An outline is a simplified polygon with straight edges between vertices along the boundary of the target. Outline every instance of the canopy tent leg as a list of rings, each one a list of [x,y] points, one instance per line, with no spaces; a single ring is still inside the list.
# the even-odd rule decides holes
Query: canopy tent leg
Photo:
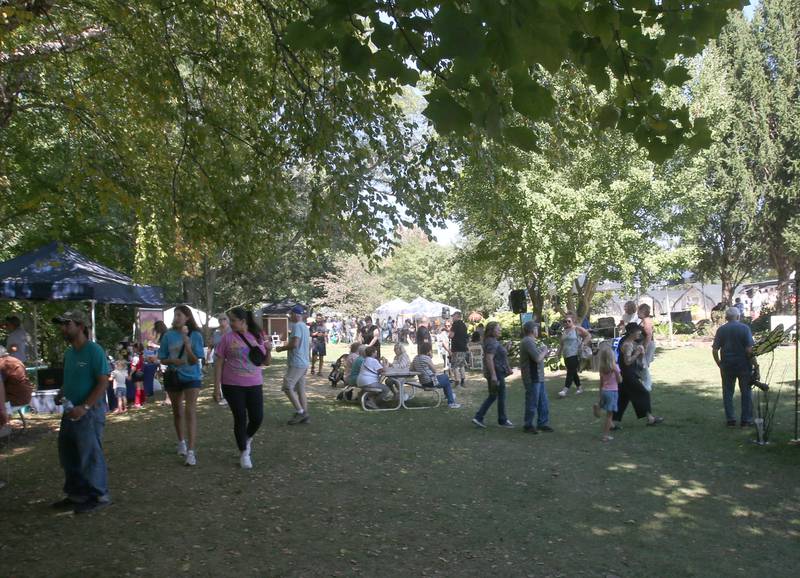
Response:
[[[96,328],[95,330],[96,323],[96,301],[91,299],[90,304],[90,321],[91,325],[90,336],[91,341],[96,341]]]
[[[31,344],[32,346],[32,354],[30,358],[36,361],[38,366],[39,355],[38,342],[38,306],[36,302],[33,302],[33,336]]]

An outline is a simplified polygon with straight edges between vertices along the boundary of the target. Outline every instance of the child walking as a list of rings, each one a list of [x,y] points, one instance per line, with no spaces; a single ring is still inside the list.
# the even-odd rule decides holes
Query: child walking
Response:
[[[599,403],[594,404],[593,409],[596,417],[602,417],[602,411],[606,412],[605,419],[603,423],[603,432],[602,441],[607,442],[614,439],[609,435],[612,425],[613,414],[617,411],[618,401],[618,386],[622,379],[621,373],[614,357],[614,353],[610,343],[605,342],[600,345],[598,353],[600,377],[600,392]]]
[[[118,359],[115,363],[115,368],[111,376],[114,383],[114,392],[117,402],[115,413],[120,413],[126,411],[127,407],[127,394],[126,381],[128,376],[127,365],[126,361],[123,359]]]

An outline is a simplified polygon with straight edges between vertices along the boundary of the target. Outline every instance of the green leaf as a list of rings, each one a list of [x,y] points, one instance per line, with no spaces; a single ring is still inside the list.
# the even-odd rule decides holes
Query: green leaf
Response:
[[[682,66],[672,66],[665,71],[664,80],[667,85],[674,86],[681,86],[691,78],[689,70]]]
[[[616,106],[610,105],[605,105],[598,112],[596,120],[598,127],[602,129],[612,128],[616,126],[620,118],[620,111]]]
[[[352,72],[361,76],[366,75],[369,70],[369,66],[372,54],[369,48],[357,40],[354,36],[349,35],[344,37],[339,47],[342,65],[342,69],[347,72]]]
[[[530,152],[534,152],[538,150],[538,140],[534,132],[530,128],[517,126],[515,127],[508,127],[503,130],[503,134],[507,141],[521,149]]]
[[[527,73],[512,75],[513,89],[512,107],[521,114],[532,120],[538,120],[548,116],[552,113],[555,106],[555,102],[549,90],[543,87],[527,75]]]
[[[435,89],[425,97],[429,105],[425,108],[424,113],[433,123],[437,131],[442,134],[455,133],[461,134],[466,133],[469,128],[472,116],[470,111],[457,102],[447,90],[441,89]]]

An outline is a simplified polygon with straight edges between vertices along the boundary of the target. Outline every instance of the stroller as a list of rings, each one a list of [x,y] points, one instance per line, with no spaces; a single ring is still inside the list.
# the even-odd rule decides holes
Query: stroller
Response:
[[[344,354],[337,359],[335,363],[332,364],[332,369],[328,377],[332,387],[339,387],[340,381],[343,385],[345,381],[344,361],[348,355]]]

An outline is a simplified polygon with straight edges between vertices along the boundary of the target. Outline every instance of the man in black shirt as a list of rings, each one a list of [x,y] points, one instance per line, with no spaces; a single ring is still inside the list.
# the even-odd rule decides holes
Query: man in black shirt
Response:
[[[431,343],[431,337],[428,325],[429,325],[429,321],[427,317],[423,317],[419,322],[416,332],[416,342],[418,355],[421,355],[422,344],[426,343],[432,346]]]
[[[380,329],[374,324],[373,324],[371,316],[366,316],[364,319],[364,323],[360,331],[361,337],[361,342],[367,347],[371,346],[377,348],[377,356],[379,360],[381,357],[380,346],[381,342],[380,335]]]
[[[458,387],[465,388],[465,379],[467,363],[468,349],[468,331],[466,325],[462,319],[462,312],[455,312],[452,316],[453,320],[449,335],[451,340],[451,350],[453,355],[452,362],[452,367],[455,383]]]

